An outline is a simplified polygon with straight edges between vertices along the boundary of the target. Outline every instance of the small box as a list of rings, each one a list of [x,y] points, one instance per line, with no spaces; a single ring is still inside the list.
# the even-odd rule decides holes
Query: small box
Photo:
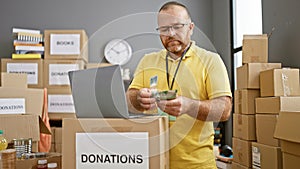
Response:
[[[238,114],[234,113],[233,116],[233,136],[237,138],[239,138],[245,140],[250,140],[255,141],[256,139],[256,131],[255,126],[256,128],[255,121],[255,115],[248,115]]]
[[[275,128],[277,121],[278,115],[268,114],[256,114],[256,130],[257,142],[263,144],[271,146],[279,147],[280,145],[280,143],[278,139],[274,138],[274,134]]]
[[[27,74],[27,83],[29,88],[43,88],[43,60],[41,59],[36,59],[18,60],[10,59],[6,58],[2,58],[1,61],[1,72],[14,73],[23,73]]]
[[[86,30],[46,30],[44,31],[45,41],[45,50],[44,57],[46,60],[50,59],[59,60],[57,59],[68,60],[84,60],[87,64],[88,60],[88,37],[85,31]]]
[[[234,137],[232,138],[233,152],[234,156],[233,157],[233,161],[242,165],[246,167],[252,167],[252,146],[251,148],[252,142],[250,141],[248,141],[240,139]]]
[[[72,95],[70,87],[65,89],[63,88],[50,88],[46,91],[48,91],[48,113],[50,120],[61,120],[64,118],[76,118],[75,109]]]
[[[290,69],[285,68],[281,69],[275,69],[263,71],[260,74],[260,84],[261,88],[260,92],[262,97],[283,96],[298,96],[300,95],[299,74],[299,69]]]
[[[235,101],[234,107],[235,113],[246,114],[255,114],[255,98],[259,97],[260,93],[260,91],[256,89],[238,89],[240,90],[235,90],[234,95],[234,103]]]
[[[281,68],[281,63],[247,63],[249,64],[244,64],[244,65],[237,68],[237,89],[259,89],[260,87],[260,82],[259,80],[260,72],[266,70],[278,68]]]
[[[253,142],[252,145],[252,150],[253,168],[272,169],[282,169],[282,156],[281,152],[280,147],[275,147]]]
[[[243,64],[248,63],[267,63],[268,61],[268,39],[267,34],[263,34],[261,35],[244,35],[243,37],[242,56],[242,62]]]
[[[68,73],[70,71],[72,71],[84,69],[85,64],[83,60],[45,60],[44,63],[44,87],[49,88],[61,88],[70,89],[70,83]]]
[[[256,113],[261,114],[279,114],[280,112],[299,111],[300,111],[300,96],[282,96],[278,97],[264,97],[256,98]]]
[[[110,139],[107,137],[99,140],[93,139],[97,136],[105,134],[110,135],[120,135],[122,132],[135,134],[148,132],[148,143],[147,143],[146,139],[134,140],[148,144],[149,152],[149,156],[145,157],[138,165],[142,165],[143,161],[149,160],[149,169],[163,169],[168,168],[169,164],[168,147],[169,149],[169,137],[166,131],[168,130],[168,118],[165,116],[154,116],[152,117],[148,117],[132,119],[112,118],[77,119],[63,119],[62,144],[63,142],[62,153],[62,158],[63,168],[74,168],[78,165],[90,164],[92,162],[86,161],[86,156],[94,156],[93,154],[100,156],[110,154],[115,155],[117,160],[121,155],[117,151],[108,151],[112,149],[105,146],[100,142]],[[134,147],[127,146],[131,141],[129,141],[116,145],[114,143],[108,142],[111,147],[128,148],[132,151]],[[121,165],[115,160],[114,162],[102,164],[101,162],[93,164],[95,169],[103,165],[116,166]],[[86,144],[84,148],[85,152],[83,155],[81,151],[78,150],[83,148],[77,145],[81,145],[83,139],[85,144],[86,142],[93,141],[94,144]],[[125,163],[121,163],[122,166],[127,165],[135,167],[131,165],[137,165],[136,162],[130,164],[126,161]],[[101,147],[106,150],[107,153],[102,153],[99,148]],[[125,150],[122,154],[126,157],[127,152]],[[135,139],[130,137],[126,137],[126,139]],[[143,153],[140,149],[138,153]],[[119,140],[114,139],[114,142]]]

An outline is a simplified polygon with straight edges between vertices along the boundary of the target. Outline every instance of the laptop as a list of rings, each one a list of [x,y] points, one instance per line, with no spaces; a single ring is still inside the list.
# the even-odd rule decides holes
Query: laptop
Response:
[[[102,67],[96,68],[86,69],[74,71],[69,71],[69,77],[72,94],[77,118],[133,118],[145,116],[145,114],[133,114],[128,112],[127,102],[125,94],[125,90],[123,80],[121,74],[121,69],[119,65],[114,65],[112,66]]]

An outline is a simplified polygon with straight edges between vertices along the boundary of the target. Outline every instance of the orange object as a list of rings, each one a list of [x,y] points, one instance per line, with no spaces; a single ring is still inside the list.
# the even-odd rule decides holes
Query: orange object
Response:
[[[49,152],[49,151],[51,147],[51,135],[47,134],[40,133],[40,139],[38,148],[39,152]],[[45,124],[49,130],[50,131],[51,131],[50,126],[48,113],[48,109],[47,92],[47,88],[44,88],[44,102],[42,116],[42,120]]]

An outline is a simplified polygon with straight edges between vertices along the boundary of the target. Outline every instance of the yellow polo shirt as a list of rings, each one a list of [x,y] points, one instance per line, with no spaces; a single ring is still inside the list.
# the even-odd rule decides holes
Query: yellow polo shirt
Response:
[[[232,96],[226,67],[218,54],[205,50],[197,46],[193,43],[183,58],[176,76],[173,89],[177,89],[179,95],[198,100],[206,100],[215,98],[221,96]],[[175,122],[171,122],[169,133],[170,139],[170,169],[193,169],[216,168],[213,151],[213,145],[214,133],[213,122],[208,122],[195,119],[188,115],[184,114],[176,118]],[[150,87],[150,81],[151,77],[156,76],[158,77],[157,88],[159,90],[168,90],[168,86],[166,72],[166,50],[161,50],[161,51],[148,54],[143,57],[138,66],[135,72],[134,78],[129,88],[134,88],[138,89]],[[171,83],[180,58],[175,60],[168,56],[169,78],[169,82]]]

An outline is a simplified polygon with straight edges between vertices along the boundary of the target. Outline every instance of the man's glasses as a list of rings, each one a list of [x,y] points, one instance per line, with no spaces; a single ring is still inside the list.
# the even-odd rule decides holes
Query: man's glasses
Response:
[[[168,26],[162,26],[155,29],[161,34],[167,34],[171,28],[173,31],[178,31],[184,27],[185,25],[189,25],[189,23],[178,23]]]

